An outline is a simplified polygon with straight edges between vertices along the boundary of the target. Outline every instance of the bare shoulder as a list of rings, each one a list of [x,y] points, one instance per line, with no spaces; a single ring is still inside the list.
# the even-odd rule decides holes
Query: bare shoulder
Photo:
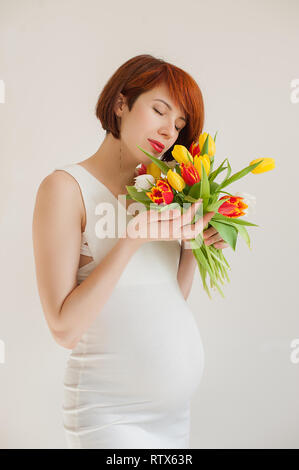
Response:
[[[40,184],[39,189],[46,190],[50,190],[54,188],[62,190],[64,187],[67,192],[72,191],[75,193],[78,185],[76,181],[71,174],[63,170],[55,170],[43,179]]]
[[[44,178],[39,185],[36,197],[36,206],[38,203],[44,206],[55,205],[67,208],[72,208],[72,213],[74,213],[80,218],[82,227],[84,226],[85,218],[85,213],[80,188],[78,183],[72,175],[63,170],[55,170]]]

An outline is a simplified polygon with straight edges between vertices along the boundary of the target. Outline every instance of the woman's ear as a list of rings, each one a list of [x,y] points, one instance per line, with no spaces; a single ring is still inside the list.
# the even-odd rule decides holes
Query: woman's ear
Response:
[[[121,92],[118,97],[117,101],[114,108],[115,114],[119,117],[121,117],[126,105],[126,98]]]

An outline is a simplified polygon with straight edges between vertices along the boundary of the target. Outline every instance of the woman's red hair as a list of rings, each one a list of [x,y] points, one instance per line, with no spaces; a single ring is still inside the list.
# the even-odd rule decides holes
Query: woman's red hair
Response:
[[[168,161],[173,159],[171,152],[175,144],[181,144],[189,149],[192,142],[197,141],[199,136],[202,132],[204,121],[204,105],[201,91],[195,80],[186,72],[178,67],[163,60],[146,54],[133,57],[120,66],[107,82],[98,99],[95,112],[97,117],[100,121],[104,130],[108,133],[112,133],[115,138],[119,139],[120,135],[116,116],[113,109],[120,92],[126,97],[130,112],[136,99],[143,93],[148,91],[162,83],[166,83],[170,95],[176,106],[184,110],[187,122],[183,129],[181,130],[177,139],[173,146],[165,153],[161,159]]]

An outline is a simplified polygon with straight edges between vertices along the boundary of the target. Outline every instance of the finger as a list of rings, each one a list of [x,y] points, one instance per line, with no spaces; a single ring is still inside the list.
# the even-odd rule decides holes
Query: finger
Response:
[[[192,247],[191,248],[191,243],[186,239],[182,239],[182,243],[181,246],[185,249],[191,249]]]
[[[202,199],[200,199],[194,203],[192,203],[185,213],[182,214],[181,225],[182,226],[189,224],[191,224],[192,221],[195,215],[195,214],[202,204]]]
[[[212,245],[217,249],[222,249],[226,248],[230,246],[229,244],[223,241],[219,241],[221,242],[217,242]]]
[[[218,232],[217,234],[216,234],[205,240],[204,241],[205,245],[209,246],[210,245],[216,242],[223,241],[222,237],[221,237]]]
[[[217,230],[213,227],[209,227],[209,228],[203,231],[203,237],[204,239],[208,239],[211,236],[217,233]]]
[[[198,219],[198,220],[195,224],[191,225],[191,229],[193,234],[195,233],[196,235],[203,232],[203,228],[207,225],[212,218],[214,216],[215,212],[207,212],[203,217]]]
[[[210,221],[214,215],[216,213],[213,211],[211,212],[207,212],[203,217],[203,227],[205,227]]]
[[[146,210],[141,213],[140,214],[140,219],[146,221],[148,224],[151,220],[152,221],[158,220],[158,214],[157,210],[151,209],[150,210]]]
[[[194,224],[188,225],[183,227],[183,237],[184,237],[188,239],[193,239],[200,233],[202,233],[203,229],[211,219],[215,213],[216,212],[208,212],[210,213],[206,213],[203,217],[198,219],[198,221]]]
[[[148,216],[146,224],[149,229],[151,234],[156,237],[160,235],[167,240],[173,232],[172,225],[175,223],[180,224],[181,212],[180,208],[174,209],[167,210],[160,212],[154,209],[148,211]],[[156,222],[156,226],[152,228],[152,226],[153,222]]]
[[[182,228],[184,225],[184,221],[189,226],[194,217],[196,212],[202,204],[202,199],[201,199],[190,205],[185,213],[180,213],[180,217],[173,217],[173,221],[172,219],[170,224],[168,220],[160,222],[160,227],[164,234],[168,229],[171,237],[180,238],[182,237]],[[185,209],[185,203],[184,206]],[[193,237],[188,237],[191,238]]]
[[[174,207],[173,209],[165,210],[161,212],[158,212],[158,220],[168,220],[175,219],[179,217],[181,217],[181,209],[179,208],[175,209]]]

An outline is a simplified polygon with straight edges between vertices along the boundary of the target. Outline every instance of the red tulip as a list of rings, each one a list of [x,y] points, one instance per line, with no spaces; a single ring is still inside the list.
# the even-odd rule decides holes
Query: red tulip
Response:
[[[226,199],[226,202],[225,202],[219,207],[218,212],[223,215],[227,217],[235,218],[240,217],[246,215],[246,212],[243,211],[243,209],[247,209],[249,207],[243,201],[244,197],[230,196],[224,196],[219,199],[219,200],[224,199]]]
[[[200,177],[198,172],[192,163],[191,162],[189,163],[181,163],[180,166],[181,171],[181,175],[186,184],[190,186],[200,181]]]
[[[160,204],[169,204],[173,201],[174,195],[171,187],[167,181],[168,180],[161,179],[157,179],[156,184],[154,187],[152,187],[150,192],[146,192],[146,195],[155,203],[159,205]]]
[[[199,143],[197,142],[192,142],[192,144],[190,146],[189,151],[193,157],[197,155],[198,154],[200,154],[200,150]]]
[[[147,170],[147,168],[146,168],[145,164],[142,163],[140,167],[138,168],[136,168],[137,175],[140,176],[138,175],[146,174]]]

